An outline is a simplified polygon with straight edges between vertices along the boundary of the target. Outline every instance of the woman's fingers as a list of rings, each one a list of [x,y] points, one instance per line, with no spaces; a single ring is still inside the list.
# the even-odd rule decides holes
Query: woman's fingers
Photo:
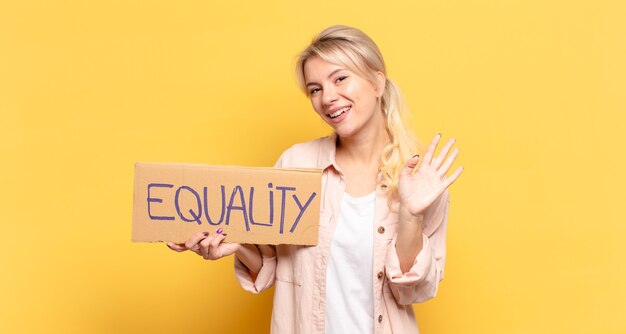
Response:
[[[445,188],[448,188],[459,176],[464,169],[464,167],[463,166],[459,166],[451,176],[447,178],[443,181]]]
[[[437,146],[441,138],[441,134],[438,133],[433,139],[429,145],[426,152],[425,153],[422,163],[431,163]]]
[[[436,169],[439,169],[446,158],[450,150],[456,141],[453,137],[452,139],[448,140],[446,144],[435,159],[433,163],[433,167]]]
[[[238,248],[239,245],[235,243],[224,243],[222,242],[219,246],[222,256],[228,256],[236,252]]]
[[[198,232],[188,239],[185,243],[185,247],[187,247],[187,249],[193,250],[197,250],[198,248],[198,244],[201,240],[205,239],[208,235],[208,232]]]
[[[198,254],[204,258],[207,259],[211,241],[214,237],[212,234],[204,239],[199,243],[199,252]]]
[[[178,244],[170,242],[167,242],[167,246],[174,251],[181,252],[186,250],[190,250],[201,256],[205,259],[216,260],[225,256],[230,255],[236,251],[239,245],[235,243],[222,243],[226,236],[223,232],[221,228],[214,233],[210,234],[207,232],[200,232],[195,234],[191,237],[183,244]]]
[[[222,234],[222,229],[220,228],[215,233],[201,232],[195,234],[184,243],[178,244],[171,242],[167,242],[166,245],[173,250],[179,252],[190,250],[201,256],[207,260],[216,260],[226,256],[228,256],[236,252],[241,245],[237,243],[224,243],[227,234]],[[267,251],[269,253],[275,254],[274,250],[268,246]]]
[[[209,259],[211,256],[211,252],[214,252],[213,248],[217,247],[218,244],[223,240],[225,236],[220,234],[224,231],[220,227],[215,233],[209,234],[206,231],[205,234],[207,235],[199,244],[198,254],[202,256],[205,259]]]
[[[220,249],[220,245],[225,238],[226,237],[220,234],[216,234],[211,240],[209,244],[209,248],[207,253],[206,256],[202,256],[206,259],[216,260],[223,257],[224,255],[222,251],[222,249]]]
[[[416,155],[407,161],[403,173],[407,175],[412,175],[418,170],[418,166],[420,159],[420,155]]]
[[[176,244],[172,242],[167,242],[166,245],[171,249],[177,252],[181,252],[187,250],[187,249],[184,244]]]
[[[446,159],[443,164],[439,169],[437,173],[441,176],[439,177],[445,177],[454,161],[455,160],[459,153],[459,149],[455,148],[450,155]]]

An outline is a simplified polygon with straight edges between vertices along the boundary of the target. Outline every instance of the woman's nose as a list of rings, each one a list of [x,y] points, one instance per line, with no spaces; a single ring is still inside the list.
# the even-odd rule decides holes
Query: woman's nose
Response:
[[[334,87],[330,86],[332,87],[327,87],[322,90],[323,97],[322,98],[324,104],[331,104],[338,99],[338,95]]]

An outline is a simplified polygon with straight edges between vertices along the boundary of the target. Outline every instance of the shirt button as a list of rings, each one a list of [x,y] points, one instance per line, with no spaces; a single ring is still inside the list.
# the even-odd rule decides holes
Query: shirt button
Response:
[[[385,228],[383,226],[379,226],[377,231],[379,232],[377,233],[383,234],[385,232]]]
[[[377,276],[378,279],[382,279],[383,275],[384,275],[382,271],[379,271],[377,275]]]
[[[381,315],[379,315],[378,320],[379,323],[381,323],[383,319],[383,316]]]

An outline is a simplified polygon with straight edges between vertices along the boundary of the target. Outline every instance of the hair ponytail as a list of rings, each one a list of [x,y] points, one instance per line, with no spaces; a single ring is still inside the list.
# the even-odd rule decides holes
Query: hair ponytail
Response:
[[[390,139],[390,144],[383,149],[381,156],[381,165],[380,170],[388,186],[392,196],[396,196],[397,192],[400,175],[407,160],[418,152],[417,143],[413,135],[406,125],[407,119],[410,115],[408,109],[400,91],[393,81],[387,78],[381,104],[383,113],[385,114],[386,126]]]

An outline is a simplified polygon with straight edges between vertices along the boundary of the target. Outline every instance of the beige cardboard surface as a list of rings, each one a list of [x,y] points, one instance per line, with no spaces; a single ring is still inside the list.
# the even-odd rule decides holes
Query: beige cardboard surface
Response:
[[[173,163],[135,163],[135,172],[132,235],[132,242],[172,241],[178,243],[186,241],[192,234],[200,231],[213,232],[221,227],[227,235],[225,242],[264,244],[286,244],[313,245],[317,243],[320,207],[322,171],[313,169],[281,169]]]

